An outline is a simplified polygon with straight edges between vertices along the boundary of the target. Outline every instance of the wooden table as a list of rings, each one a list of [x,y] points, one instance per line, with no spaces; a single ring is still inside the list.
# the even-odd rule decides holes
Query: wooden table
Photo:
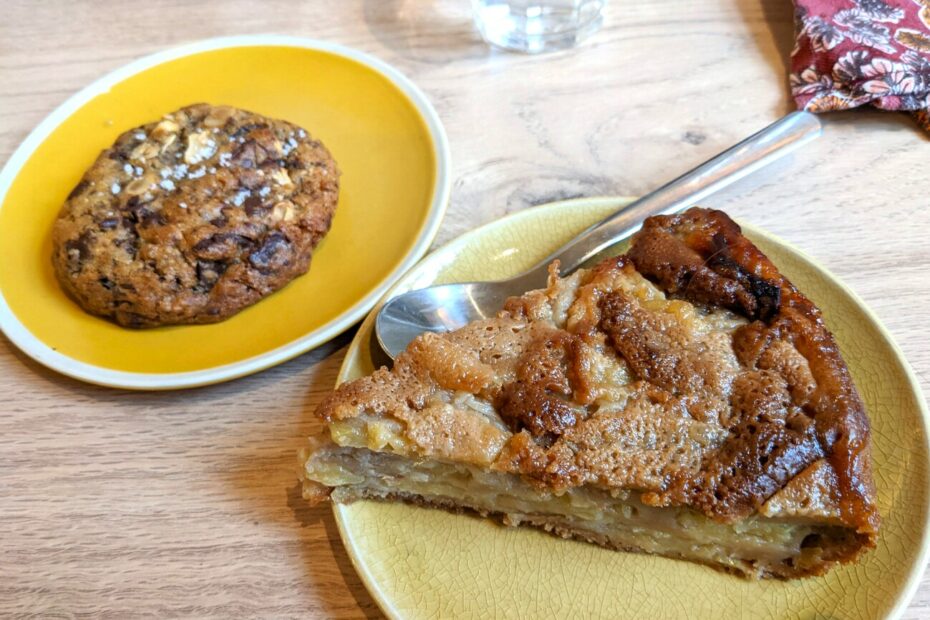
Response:
[[[614,1],[605,29],[577,51],[531,58],[489,50],[472,29],[467,0],[223,1],[147,0],[139,3],[5,0],[0,14],[0,162],[4,162],[32,128],[68,96],[101,75],[140,56],[200,38],[247,33],[283,33],[336,41],[376,55],[404,71],[429,94],[448,130],[453,154],[453,197],[436,244],[505,214],[549,201],[576,196],[641,194],[790,111],[785,66],[792,44],[792,11],[788,0]],[[265,373],[209,388],[171,393],[134,393],[88,386],[45,370],[0,338],[0,616],[17,611],[57,617],[82,615],[378,617],[380,613],[349,564],[328,508],[307,508],[295,482],[295,449],[317,428],[311,411],[333,383],[352,330],[327,345]],[[793,158],[705,202],[760,225],[803,248],[844,279],[882,317],[918,373],[925,393],[930,385],[930,275],[927,140],[905,115],[864,112],[829,115],[824,137]],[[930,576],[926,576],[905,617],[924,618],[930,614]]]

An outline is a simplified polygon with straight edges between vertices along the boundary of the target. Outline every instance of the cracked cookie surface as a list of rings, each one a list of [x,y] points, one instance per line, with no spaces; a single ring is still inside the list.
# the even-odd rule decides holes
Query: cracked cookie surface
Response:
[[[308,270],[312,252],[330,228],[339,193],[339,171],[327,148],[297,125],[227,106],[199,104],[180,109],[156,121],[121,134],[112,147],[104,150],[70,194],[54,225],[52,259],[57,278],[66,292],[87,311],[131,328],[177,324],[210,323],[223,320],[273,293]]]

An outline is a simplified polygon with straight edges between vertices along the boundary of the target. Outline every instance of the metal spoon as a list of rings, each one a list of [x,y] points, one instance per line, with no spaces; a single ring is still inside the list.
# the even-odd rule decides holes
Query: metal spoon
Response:
[[[418,335],[426,331],[441,332],[457,329],[474,320],[496,315],[507,298],[545,285],[548,265],[555,259],[560,259],[562,275],[568,274],[602,251],[630,236],[639,229],[643,220],[649,216],[676,212],[729,185],[805,144],[821,134],[821,125],[813,113],[795,112],[790,114],[649,194],[633,202],[582,233],[524,273],[503,281],[459,283],[433,286],[401,294],[385,303],[376,317],[376,334],[381,347],[393,359]]]

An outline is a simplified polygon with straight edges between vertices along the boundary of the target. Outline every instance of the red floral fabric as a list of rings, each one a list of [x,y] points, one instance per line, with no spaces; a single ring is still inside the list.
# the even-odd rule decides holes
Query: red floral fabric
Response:
[[[793,96],[799,108],[817,112],[846,109],[868,104],[887,110],[925,111],[921,116],[926,120],[926,111],[930,106],[930,0],[795,0],[797,21],[797,43],[792,55],[792,70],[790,81]]]

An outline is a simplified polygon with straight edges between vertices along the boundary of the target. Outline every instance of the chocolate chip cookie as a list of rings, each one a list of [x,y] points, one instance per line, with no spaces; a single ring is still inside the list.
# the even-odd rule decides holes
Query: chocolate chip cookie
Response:
[[[339,192],[339,170],[327,149],[300,127],[232,107],[196,104],[168,114],[159,121],[125,132],[100,156],[69,195],[53,228],[53,263],[61,287],[87,311],[129,327],[151,327],[175,324],[210,323],[223,320],[279,289],[308,270],[312,252],[330,228]]]

